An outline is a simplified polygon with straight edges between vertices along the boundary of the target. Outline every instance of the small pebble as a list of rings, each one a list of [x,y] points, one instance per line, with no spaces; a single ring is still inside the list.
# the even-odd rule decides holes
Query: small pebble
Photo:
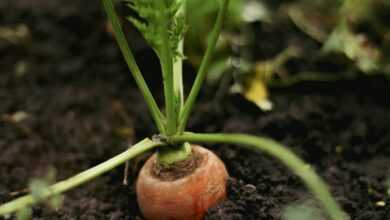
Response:
[[[257,189],[255,188],[257,187],[251,184],[245,184],[247,185],[243,186],[243,190],[249,193],[254,193]]]
[[[376,202],[376,204],[378,207],[382,207],[386,206],[386,205],[385,201],[380,201]]]

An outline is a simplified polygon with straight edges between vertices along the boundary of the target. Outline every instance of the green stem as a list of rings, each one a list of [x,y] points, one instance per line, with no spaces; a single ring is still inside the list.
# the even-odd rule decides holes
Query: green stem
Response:
[[[270,139],[248,135],[238,134],[207,134],[185,133],[184,134],[171,137],[170,141],[177,142],[209,142],[233,144],[237,144],[246,146],[251,149],[264,151],[270,155],[277,158],[301,178],[306,185],[322,204],[330,218],[333,220],[344,220],[345,218],[344,213],[329,191],[328,187],[320,177],[315,173],[311,167],[299,158],[292,152],[278,143]]]
[[[158,106],[151,93],[149,88],[146,83],[136,62],[129,46],[127,42],[126,38],[119,21],[118,15],[116,14],[112,0],[102,0],[103,5],[109,20],[110,20],[116,39],[125,60],[138,86],[141,91],[144,98],[148,106],[152,116],[160,133],[165,133],[164,118],[158,107]]]
[[[187,143],[180,144],[173,146],[168,146],[160,147],[158,150],[157,156],[159,163],[163,165],[164,166],[170,166],[178,162],[183,161],[190,157],[191,153],[192,153],[192,149],[190,144],[186,142]]]
[[[175,96],[177,99],[178,106],[177,113],[180,113],[182,109],[184,101],[183,82],[183,59],[179,57],[177,59],[176,57],[174,64],[173,63],[174,84]],[[186,0],[177,0],[182,2],[179,10],[176,15],[177,16],[182,16],[184,20],[185,19],[186,7]],[[181,39],[178,46],[178,51],[180,54],[184,54],[184,39]]]
[[[163,11],[160,13],[162,17],[160,19],[162,20],[159,32],[161,33],[162,39],[160,59],[161,63],[163,77],[164,95],[165,99],[166,117],[166,133],[168,136],[176,133],[177,125],[177,106],[175,100],[176,100],[175,95],[174,83],[173,64],[173,55],[171,52],[169,41],[169,32],[168,34],[169,26],[169,19],[167,13],[167,6],[165,5],[165,1],[157,1],[159,7]]]
[[[183,107],[184,98],[183,93],[183,61],[181,57],[175,57],[175,54],[171,54],[173,63],[173,87],[174,95],[169,95],[169,97],[173,97],[174,99],[173,105],[174,109],[174,117],[168,117],[168,136],[176,134],[177,130],[177,126],[179,115]],[[170,166],[176,163],[187,159],[191,154],[191,148],[189,144],[180,144],[173,146],[167,146],[159,149],[158,154],[158,159],[161,164],[165,166]],[[185,18],[185,14],[186,0],[178,0],[181,5],[180,8],[176,14],[174,19],[181,18],[179,19]],[[178,46],[178,52],[183,54],[184,39],[181,39]],[[171,112],[168,108],[169,104],[167,104],[167,113]],[[164,81],[164,85],[166,84],[165,82],[169,82],[169,79]],[[167,100],[168,103],[172,103],[172,100]]]
[[[64,192],[74,188],[95,178],[116,167],[121,164],[147,151],[159,146],[162,146],[163,144],[159,142],[152,141],[147,138],[140,142],[130,148],[124,152],[98,165],[65,180],[57,183],[49,187],[49,189],[46,193],[42,195],[41,199],[46,199],[53,196],[58,195]],[[31,195],[28,195],[21,197],[0,206],[0,217],[17,211],[23,208],[40,202],[42,200],[37,200]]]
[[[176,104],[177,102],[177,113],[175,114],[179,114],[179,113],[183,107],[184,100],[183,83],[183,62],[181,58],[177,58],[173,66],[174,80],[174,84],[175,98],[177,99]],[[184,43],[182,39],[179,43],[179,47],[178,49],[180,53],[183,53],[183,45]]]
[[[207,49],[205,54],[201,62],[200,67],[189,95],[180,114],[178,130],[180,133],[184,131],[186,124],[200,89],[202,84],[204,80],[213,54],[216,46],[216,44],[221,32],[225,15],[226,15],[229,2],[229,0],[223,0],[222,6],[218,14],[216,22],[210,36]]]

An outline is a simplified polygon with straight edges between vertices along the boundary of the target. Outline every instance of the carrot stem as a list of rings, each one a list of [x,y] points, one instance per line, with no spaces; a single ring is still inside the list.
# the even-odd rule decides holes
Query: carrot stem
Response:
[[[190,144],[186,142],[187,143],[182,143],[176,146],[169,146],[169,145],[161,147],[158,150],[158,155],[157,153],[159,163],[165,166],[169,166],[177,162],[186,160],[191,155],[192,149]]]
[[[165,133],[164,117],[159,108],[148,86],[145,81],[128,44],[124,33],[120,24],[118,16],[113,5],[112,0],[102,0],[103,6],[106,12],[108,18],[112,25],[115,36],[118,44],[125,60],[129,68],[131,73],[135,80],[147,104],[156,125],[158,129],[161,133]]]
[[[0,216],[4,216],[15,212],[24,208],[40,202],[44,200],[57,195],[81,185],[107,172],[129,160],[154,148],[163,145],[163,143],[150,140],[147,138],[134,145],[124,152],[100,164],[78,174],[65,180],[59,182],[49,187],[45,194],[41,195],[39,201],[30,194],[16,199],[0,206]]]
[[[207,71],[211,61],[211,58],[215,50],[216,44],[220,35],[224,21],[225,15],[226,15],[229,2],[229,0],[223,0],[221,8],[219,11],[214,27],[211,33],[207,48],[204,56],[202,60],[193,85],[191,89],[190,93],[187,99],[184,104],[184,106],[180,114],[178,128],[178,133],[182,133],[184,130],[190,114],[204,80],[206,76]]]

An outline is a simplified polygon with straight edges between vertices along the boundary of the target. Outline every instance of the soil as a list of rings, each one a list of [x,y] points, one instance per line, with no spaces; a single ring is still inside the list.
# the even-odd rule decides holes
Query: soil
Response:
[[[45,176],[50,167],[56,167],[58,180],[66,178],[108,159],[126,149],[129,142],[133,142],[156,133],[143,100],[130,77],[117,47],[107,32],[103,14],[97,1],[59,1],[1,0],[0,5],[0,25],[26,24],[31,33],[31,39],[17,45],[0,40],[0,150],[0,204],[23,194],[30,178]],[[189,124],[189,130],[203,132],[240,132],[271,137],[286,145],[315,168],[328,184],[333,194],[353,220],[390,220],[390,199],[389,195],[390,161],[390,82],[379,76],[331,83],[302,83],[292,87],[271,90],[274,111],[264,113],[238,96],[227,95],[217,101],[212,93],[203,91]],[[273,158],[230,145],[209,145],[225,162],[231,178],[228,190],[228,200],[211,210],[205,219],[246,219],[267,220],[280,219],[288,205],[313,203],[311,196],[298,178]],[[145,156],[132,162],[128,186],[122,185],[123,167],[118,168],[99,178],[66,194],[63,206],[55,212],[44,205],[33,207],[33,219],[80,219],[84,220],[111,219],[142,219],[137,203],[133,184],[140,166],[145,161]],[[158,64],[153,53],[135,39],[131,42],[136,46],[136,55],[155,94],[159,96],[161,89],[158,74],[155,69]]]

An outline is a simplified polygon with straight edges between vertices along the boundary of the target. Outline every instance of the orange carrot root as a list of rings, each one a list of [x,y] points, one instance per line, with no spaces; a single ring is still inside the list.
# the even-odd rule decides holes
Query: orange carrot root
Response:
[[[201,159],[196,169],[191,173],[185,176],[175,180],[164,180],[160,178],[153,173],[153,168],[157,161],[157,156],[153,155],[145,164],[141,170],[136,185],[137,197],[140,208],[144,216],[148,220],[202,220],[208,209],[216,205],[217,203],[226,198],[226,185],[228,174],[223,162],[213,153],[203,147],[192,145],[194,152],[200,153]]]

